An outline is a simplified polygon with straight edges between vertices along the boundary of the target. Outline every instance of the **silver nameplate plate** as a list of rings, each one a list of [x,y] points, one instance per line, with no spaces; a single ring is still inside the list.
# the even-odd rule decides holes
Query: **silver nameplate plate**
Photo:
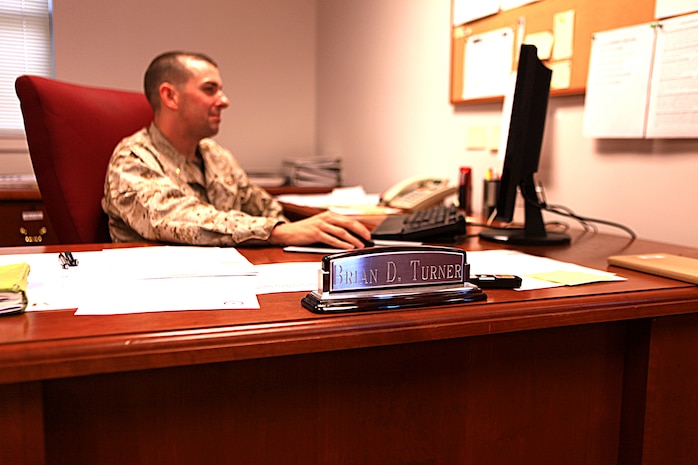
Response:
[[[320,291],[329,293],[363,291],[374,289],[388,289],[410,287],[454,285],[461,285],[468,280],[468,268],[465,251],[448,247],[439,247],[422,246],[418,247],[379,247],[326,256],[323,260],[321,286]]]

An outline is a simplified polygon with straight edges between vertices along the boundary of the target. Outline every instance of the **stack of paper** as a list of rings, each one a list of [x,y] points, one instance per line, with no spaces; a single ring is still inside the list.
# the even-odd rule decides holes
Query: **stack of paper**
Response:
[[[283,164],[289,178],[291,185],[302,187],[333,187],[341,185],[342,178],[341,171],[341,159],[317,158],[300,160],[293,160],[285,161]]]

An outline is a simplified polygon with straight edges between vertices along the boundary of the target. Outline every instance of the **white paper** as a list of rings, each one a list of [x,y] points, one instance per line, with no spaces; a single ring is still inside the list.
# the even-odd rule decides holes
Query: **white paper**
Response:
[[[517,8],[529,4],[537,2],[541,0],[500,0],[500,6],[502,10],[507,10]]]
[[[81,290],[75,315],[108,315],[191,310],[246,309],[258,309],[259,305],[255,291],[255,276],[206,276],[204,277],[189,277],[150,279],[125,279],[108,282],[94,280]]]
[[[254,266],[234,248],[227,247],[167,246],[154,246],[152,247],[142,247],[111,249],[104,249],[99,257],[103,262],[101,266],[103,270],[108,270],[109,274],[116,277],[121,276],[128,276],[132,279],[188,277],[249,275],[254,273]]]
[[[463,94],[463,99],[467,100],[471,99],[502,96],[507,90],[511,73],[514,54],[514,31],[510,28],[503,28],[485,33],[471,36],[466,41],[464,49]]]
[[[101,252],[84,252],[73,254],[79,260],[79,266],[63,269],[58,259],[58,253],[21,254],[15,255],[0,255],[0,265],[5,264],[25,262],[29,264],[30,268],[27,286],[27,296],[28,300],[27,311],[65,309],[76,308],[81,287],[80,283],[84,280],[87,269],[94,270],[93,264],[99,259]]]
[[[369,204],[375,206],[379,203],[379,194],[367,194],[362,186],[351,186],[353,187],[335,188],[330,193],[320,194],[283,194],[276,197],[279,201],[296,205],[320,208],[327,208],[331,206],[349,206],[359,204]]]
[[[655,18],[658,19],[665,18],[682,14],[698,11],[698,0],[656,0],[655,7]]]
[[[78,267],[61,268],[57,253],[9,255],[0,256],[0,264],[26,262],[30,265],[27,293],[28,299],[28,311],[78,308],[77,314],[99,314],[132,313],[148,311],[197,310],[216,308],[258,308],[253,277],[256,273],[252,264],[234,248],[171,246],[115,249],[72,253],[78,261]]]
[[[592,46],[585,106],[584,135],[595,137],[672,138],[695,138],[698,133],[698,20],[698,13],[665,20],[657,24],[647,24],[595,34]]]
[[[323,246],[312,245],[308,246],[287,246],[282,249],[286,252],[297,253],[310,253],[326,255],[346,252],[348,250]],[[418,246],[423,245],[423,242],[413,241],[387,240],[375,239],[373,241],[375,246],[389,247],[410,246]]]
[[[649,23],[635,26],[597,33],[593,35],[587,82],[584,115],[584,135],[592,137],[639,138],[644,136],[645,120],[648,98],[648,83],[651,75],[652,53],[655,32]]]
[[[318,260],[317,262],[292,262],[258,265],[254,267],[257,272],[256,284],[255,286],[257,294],[262,294],[284,292],[293,292],[318,290],[319,286],[319,278],[318,274],[321,269],[321,264]]]
[[[134,276],[122,274],[121,269],[109,269],[115,257],[156,256],[165,251],[180,257],[209,257],[215,270],[221,259],[228,259],[236,255],[227,249],[218,250],[223,256],[215,259],[215,248],[195,248],[201,250],[172,250],[164,249],[160,251],[153,250],[115,249],[91,252],[74,252],[80,265],[66,269],[61,267],[55,254],[0,255],[0,265],[27,261],[31,268],[28,283],[28,311],[77,308],[76,315],[107,315],[188,310],[249,309],[260,309],[257,294],[277,292],[295,292],[316,290],[319,286],[318,275],[321,266],[319,261],[260,265],[253,266],[253,273],[223,275],[206,273],[184,275],[167,272],[159,277],[146,271]],[[467,257],[473,274],[516,274],[523,278],[522,290],[560,286],[560,284],[533,278],[532,274],[554,271],[572,271],[583,272],[602,280],[623,280],[610,273],[513,251],[494,250],[468,252]]]
[[[470,274],[513,274],[522,278],[522,286],[516,290],[529,290],[564,286],[563,284],[534,278],[532,275],[550,272],[573,272],[588,275],[588,283],[600,281],[622,281],[626,279],[615,274],[578,265],[510,250],[489,250],[487,251],[475,251],[467,252],[467,260],[470,265]]]
[[[479,0],[475,1],[471,0],[453,0],[453,25],[456,26],[463,24],[485,17],[495,14],[499,12],[499,0]]]
[[[698,14],[663,21],[656,29],[657,33],[655,49],[655,65],[652,77],[646,137],[694,138],[698,136]]]

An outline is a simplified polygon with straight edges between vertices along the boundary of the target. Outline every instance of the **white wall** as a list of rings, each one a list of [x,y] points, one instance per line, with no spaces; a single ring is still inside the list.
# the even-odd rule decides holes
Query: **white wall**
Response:
[[[60,0],[54,2],[54,30],[57,79],[91,85],[136,90],[142,90],[142,76],[151,59],[161,52],[174,49],[200,51],[208,54],[218,62],[231,106],[223,114],[223,126],[217,140],[233,151],[247,170],[276,168],[281,158],[292,156],[306,156],[315,153],[315,90],[316,86],[315,49],[316,34],[315,0],[208,0],[186,1],[146,0],[97,1],[85,0]]]
[[[465,151],[466,127],[474,125],[497,125],[500,120],[501,104],[453,107],[448,103],[450,58],[450,0],[320,0],[318,11],[318,145],[321,150],[339,153],[346,159],[346,183],[362,183],[369,191],[380,191],[405,176],[426,173],[446,175],[456,180],[459,165],[473,166],[476,179],[481,179],[486,168],[499,166],[497,157],[486,153]],[[551,99],[539,180],[545,183],[548,202],[567,206],[582,215],[619,222],[631,227],[643,238],[698,247],[698,141],[597,141],[582,136],[583,96]],[[481,195],[478,182],[474,193],[478,203]],[[611,229],[601,228],[612,233],[624,234]],[[562,218],[546,215],[549,220]]]

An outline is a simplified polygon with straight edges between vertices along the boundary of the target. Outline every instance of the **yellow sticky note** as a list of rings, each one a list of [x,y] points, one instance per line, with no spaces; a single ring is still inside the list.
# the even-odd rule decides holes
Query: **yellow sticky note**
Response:
[[[487,143],[488,139],[487,134],[487,126],[468,126],[466,130],[466,148],[470,150],[484,149],[487,148]]]
[[[553,33],[554,41],[552,57],[555,60],[571,59],[573,56],[574,30],[575,20],[575,10],[569,10],[563,12],[555,13],[553,20]]]
[[[552,76],[551,87],[553,89],[569,89],[571,82],[571,61],[567,60],[558,62],[550,63],[549,62],[548,66],[553,72]]]
[[[549,272],[545,272],[529,275],[531,277],[537,279],[571,286],[591,283],[605,281],[610,281],[614,279],[609,276],[600,275],[582,272],[570,271],[553,271]]]
[[[524,43],[534,45],[536,46],[538,58],[543,61],[551,59],[554,40],[553,33],[550,31],[542,31],[539,32],[527,34],[524,40]]]

